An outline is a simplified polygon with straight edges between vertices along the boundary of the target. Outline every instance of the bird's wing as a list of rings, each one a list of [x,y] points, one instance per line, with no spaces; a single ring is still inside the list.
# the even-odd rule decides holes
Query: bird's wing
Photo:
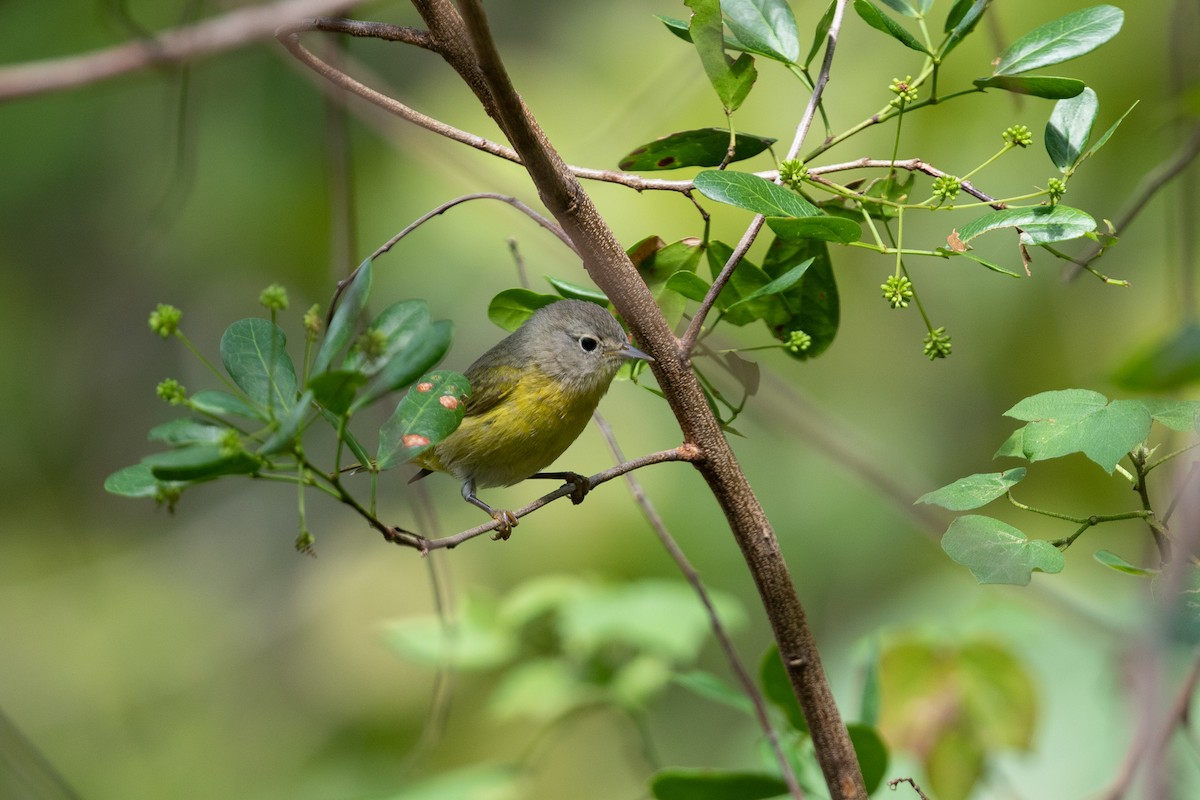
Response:
[[[506,399],[515,389],[522,376],[522,370],[509,366],[476,364],[466,375],[472,388],[465,404],[465,416],[469,417],[483,415]]]

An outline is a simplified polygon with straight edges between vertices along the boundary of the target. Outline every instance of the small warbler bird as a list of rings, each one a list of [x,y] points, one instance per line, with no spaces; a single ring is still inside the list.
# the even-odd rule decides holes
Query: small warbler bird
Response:
[[[494,508],[477,497],[477,488],[512,485],[528,478],[555,478],[574,483],[573,501],[580,502],[588,486],[576,472],[540,472],[558,458],[582,432],[624,360],[652,358],[632,346],[619,323],[607,310],[591,302],[563,299],[539,309],[515,331],[478,358],[464,373],[471,386],[462,423],[451,435],[412,460],[422,468],[409,483],[436,471],[448,473],[462,481],[462,497],[500,522],[496,537],[506,539],[519,520],[512,512]]]

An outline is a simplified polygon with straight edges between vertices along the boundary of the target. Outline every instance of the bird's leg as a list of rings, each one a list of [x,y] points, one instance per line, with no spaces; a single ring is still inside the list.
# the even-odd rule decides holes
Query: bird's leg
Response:
[[[476,496],[476,483],[472,477],[463,482],[461,493],[464,499],[468,502],[483,510],[499,523],[493,540],[506,540],[510,537],[512,529],[518,524],[518,518],[511,511],[495,509]]]
[[[570,496],[573,504],[578,505],[584,500],[591,487],[587,477],[575,472],[565,471],[563,472],[540,472],[528,477],[536,479],[549,479],[562,480],[573,486]]]

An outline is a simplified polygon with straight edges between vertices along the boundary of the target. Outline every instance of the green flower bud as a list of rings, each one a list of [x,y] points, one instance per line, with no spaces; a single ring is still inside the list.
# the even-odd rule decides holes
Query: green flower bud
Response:
[[[951,338],[945,331],[945,327],[940,327],[929,332],[924,339],[923,353],[932,361],[941,358],[946,358],[950,354],[952,347]]]
[[[798,353],[806,350],[812,345],[812,339],[810,335],[801,330],[797,330],[788,332],[788,337],[784,345],[791,353]]]
[[[906,276],[890,275],[880,287],[884,297],[890,304],[893,309],[908,307],[909,301],[913,296],[912,283]]]
[[[271,284],[260,293],[259,304],[270,310],[277,311],[287,310],[288,305],[288,296],[285,288],[278,284]]]
[[[384,332],[370,327],[360,335],[354,346],[366,359],[375,359],[383,355],[387,346],[388,338]]]
[[[932,189],[933,194],[941,200],[946,201],[953,201],[959,193],[961,188],[961,181],[957,177],[949,175],[938,176],[933,182]]]
[[[807,174],[807,168],[802,160],[798,159],[786,160],[780,164],[779,173],[781,182],[794,190],[798,190]]]
[[[303,323],[307,332],[314,337],[322,331],[323,327],[323,321],[320,315],[319,304],[313,304],[305,313],[303,319]]]
[[[1027,126],[1018,124],[1009,127],[1001,134],[1006,143],[1026,148],[1033,143],[1033,134]]]
[[[149,318],[149,326],[153,332],[166,339],[173,335],[177,332],[182,315],[181,311],[176,307],[166,304],[158,304],[157,308],[152,312]]]
[[[1066,188],[1066,182],[1060,179],[1053,177],[1047,180],[1047,191],[1051,204],[1056,204],[1061,198],[1065,192]]]
[[[917,88],[911,85],[912,79],[912,75],[906,75],[904,79],[894,78],[889,86],[889,90],[898,96],[891,101],[891,105],[896,106],[913,102],[918,99],[918,93]]]
[[[176,380],[171,377],[160,382],[156,388],[156,393],[158,397],[172,405],[180,405],[186,401],[186,389]]]

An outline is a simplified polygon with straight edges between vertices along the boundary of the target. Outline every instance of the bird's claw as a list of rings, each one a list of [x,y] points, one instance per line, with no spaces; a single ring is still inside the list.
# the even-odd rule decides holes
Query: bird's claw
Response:
[[[514,527],[518,524],[519,520],[517,516],[511,511],[498,509],[491,512],[491,517],[499,523],[492,538],[494,540],[508,540]]]

